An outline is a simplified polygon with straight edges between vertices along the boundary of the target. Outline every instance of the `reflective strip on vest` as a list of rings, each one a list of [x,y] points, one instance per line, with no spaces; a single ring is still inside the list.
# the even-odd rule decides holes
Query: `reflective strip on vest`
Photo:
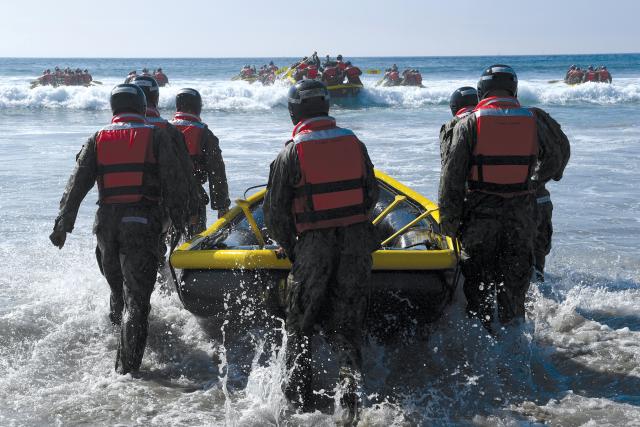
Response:
[[[477,139],[473,148],[470,171],[468,179],[468,190],[477,191],[508,197],[532,192],[530,181],[537,158],[538,145],[535,116],[529,109],[521,107],[515,98],[489,98],[480,102],[474,112],[477,119]]]
[[[144,199],[158,202],[160,196],[160,190],[157,183],[157,164],[152,148],[153,126],[137,122],[124,122],[118,120],[140,120],[143,116],[133,115],[114,116],[114,122],[101,130],[96,139],[97,167],[99,195],[100,203],[108,204],[125,203],[137,203]],[[155,175],[151,180],[152,184],[148,178]]]
[[[368,220],[364,205],[364,162],[361,144],[349,129],[334,128],[315,131],[304,130],[293,137],[301,171],[301,179],[294,192],[293,212],[297,231],[301,233],[308,230],[347,226]],[[319,119],[303,122],[302,129],[315,121],[317,126]],[[334,123],[333,119],[321,118],[329,123]]]
[[[147,123],[160,128],[165,129],[167,128],[168,121],[166,119],[159,117],[151,117],[147,116],[146,119]]]

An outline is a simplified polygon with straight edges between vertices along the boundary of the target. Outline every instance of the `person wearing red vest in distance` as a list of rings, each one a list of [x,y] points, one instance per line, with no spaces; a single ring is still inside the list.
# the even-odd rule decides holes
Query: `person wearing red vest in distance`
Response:
[[[472,87],[466,86],[457,89],[453,92],[450,98],[450,108],[453,118],[448,122],[441,126],[439,138],[440,144],[441,164],[443,167],[450,147],[453,134],[453,130],[456,124],[463,118],[471,114],[478,102],[477,90]]]
[[[338,67],[340,71],[344,71],[347,67],[347,64],[343,61],[343,57],[340,53],[338,56],[337,54],[336,61],[337,67]]]
[[[162,68],[158,68],[154,73],[154,77],[160,87],[163,87],[169,83],[168,77],[166,75],[163,71]]]
[[[612,78],[610,72],[608,71],[606,66],[601,66],[598,71],[598,81],[601,82],[608,83],[612,83]]]
[[[280,245],[277,255],[286,255],[293,263],[287,282],[287,297],[286,330],[288,335],[286,352],[287,369],[294,371],[284,387],[287,398],[307,411],[312,410],[311,338],[316,324],[322,328],[337,354],[340,370],[340,382],[343,390],[342,401],[346,416],[353,419],[357,411],[357,386],[360,380],[362,332],[368,298],[372,260],[371,253],[379,246],[369,214],[378,200],[378,188],[372,164],[365,146],[350,130],[337,127],[335,119],[329,116],[329,94],[325,84],[312,80],[305,80],[293,86],[288,93],[288,107],[294,127],[292,137],[272,163],[263,207],[268,234]]]
[[[346,62],[345,74],[348,83],[353,84],[362,84],[360,77],[362,75],[362,71],[357,67],[353,66],[350,61]]]
[[[201,188],[195,180],[193,176],[193,165],[188,152],[186,146],[182,132],[168,121],[161,117],[158,107],[159,97],[159,85],[153,77],[141,75],[135,77],[131,82],[141,88],[145,95],[147,102],[147,106],[145,114],[147,123],[166,131],[176,146],[179,161],[182,166],[182,170],[185,177],[191,184],[189,191],[189,201],[187,207],[193,215],[197,214],[201,205]],[[163,225],[163,232],[160,244],[160,267],[164,266],[166,261],[165,256],[167,248],[166,243],[166,236],[170,226],[170,220],[167,215],[166,220]],[[175,226],[173,232],[182,234],[184,230],[178,230]],[[161,270],[161,276],[165,271]]]
[[[441,173],[439,193],[441,228],[444,234],[459,238],[462,246],[461,267],[465,278],[464,291],[467,301],[467,312],[470,317],[479,319],[488,331],[493,332],[494,291],[497,299],[498,319],[502,325],[517,324],[525,320],[525,297],[529,287],[533,264],[533,240],[536,232],[534,195],[537,187],[552,179],[559,180],[568,159],[569,142],[557,123],[543,110],[521,107],[517,99],[517,75],[510,66],[498,64],[485,69],[478,83],[478,104],[473,112],[460,120],[454,129],[451,146]]]
[[[584,74],[583,77],[582,82],[598,82],[598,73],[595,71],[593,66],[589,66],[587,70]]]
[[[158,262],[158,244],[163,216],[166,208],[174,224],[185,224],[189,213],[184,208],[187,201],[188,183],[184,178],[176,154],[176,148],[165,131],[146,124],[143,116],[147,104],[143,92],[137,85],[121,84],[112,89],[110,101],[113,117],[111,123],[89,138],[78,155],[75,171],[70,178],[60,203],[60,210],[50,237],[53,244],[62,249],[68,233],[72,232],[81,202],[97,181],[98,187],[98,208],[94,225],[100,256],[98,260],[99,266],[111,289],[110,318],[114,325],[120,325],[120,336],[115,368],[119,374],[136,373],[141,365],[147,338],[150,298],[155,285]]]
[[[193,164],[194,177],[200,185],[199,190],[201,194],[201,202],[197,209],[197,214],[192,216],[188,231],[188,238],[206,229],[206,206],[210,199],[211,210],[217,210],[217,217],[220,218],[226,214],[230,204],[225,166],[219,144],[219,140],[201,119],[202,100],[198,91],[190,88],[185,88],[180,90],[176,96],[176,112],[171,123],[179,129],[183,134],[187,149]],[[209,183],[209,198],[201,185],[208,181]]]

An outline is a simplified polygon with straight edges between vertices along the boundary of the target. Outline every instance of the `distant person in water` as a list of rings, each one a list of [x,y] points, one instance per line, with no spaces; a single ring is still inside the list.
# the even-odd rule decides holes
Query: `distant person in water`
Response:
[[[135,70],[131,70],[125,79],[124,83],[127,84],[131,83],[131,82],[137,75],[137,71]]]
[[[161,68],[158,68],[154,73],[154,77],[160,87],[162,87],[166,86],[169,82],[168,78]]]
[[[604,65],[599,68],[598,73],[598,80],[599,82],[608,83],[612,83],[612,77],[606,66],[605,67]]]

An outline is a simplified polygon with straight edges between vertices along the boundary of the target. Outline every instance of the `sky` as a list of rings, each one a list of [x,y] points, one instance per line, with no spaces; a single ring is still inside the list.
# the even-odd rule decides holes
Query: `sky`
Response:
[[[533,54],[620,53],[640,52],[640,0],[535,0],[474,0],[441,1],[431,0],[316,0],[312,1],[250,0],[174,0],[136,1],[107,0],[31,0],[27,2],[7,1],[2,6],[2,23],[0,27],[0,57],[296,57],[306,55],[311,51],[358,56],[521,55]]]

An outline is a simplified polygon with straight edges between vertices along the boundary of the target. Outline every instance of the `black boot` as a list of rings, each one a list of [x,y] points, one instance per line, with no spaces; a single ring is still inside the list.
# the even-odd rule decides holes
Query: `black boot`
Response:
[[[354,426],[358,423],[360,407],[361,403],[358,391],[361,375],[352,369],[344,367],[340,369],[339,376],[339,380],[341,392],[340,403],[342,412],[341,417],[341,425],[346,426]]]

